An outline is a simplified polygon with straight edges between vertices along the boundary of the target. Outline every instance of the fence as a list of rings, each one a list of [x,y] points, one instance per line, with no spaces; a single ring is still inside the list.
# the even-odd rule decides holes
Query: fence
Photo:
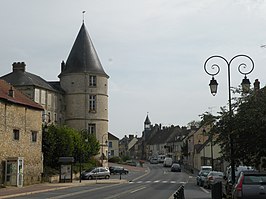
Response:
[[[174,199],[185,199],[184,192],[184,185],[183,185],[179,186],[179,187],[175,193],[174,195]]]

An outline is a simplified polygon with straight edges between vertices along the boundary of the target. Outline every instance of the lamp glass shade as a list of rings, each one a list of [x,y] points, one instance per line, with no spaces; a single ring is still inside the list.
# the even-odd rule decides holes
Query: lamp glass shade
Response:
[[[250,89],[250,84],[251,84],[248,78],[245,76],[244,79],[243,79],[241,84],[243,93],[248,93]]]
[[[218,84],[216,80],[215,80],[213,76],[211,80],[210,79],[210,84],[209,84],[211,92],[212,95],[215,96],[217,92]]]

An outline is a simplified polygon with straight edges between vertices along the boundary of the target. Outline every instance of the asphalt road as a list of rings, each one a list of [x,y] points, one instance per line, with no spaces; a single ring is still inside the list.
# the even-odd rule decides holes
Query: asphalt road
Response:
[[[86,198],[95,199],[166,199],[173,198],[172,194],[173,195],[181,184],[185,186],[185,199],[210,199],[211,195],[209,191],[201,188],[195,184],[195,177],[190,175],[185,172],[171,172],[170,168],[166,168],[159,164],[150,164],[149,167],[149,172],[145,172],[137,171],[132,170],[128,175],[121,175],[122,179],[126,178],[129,182],[122,184],[92,184],[85,186],[72,187],[67,189],[62,190],[58,190],[47,192],[29,195],[16,198],[23,199],[42,199],[46,198],[53,199],[73,199],[71,198],[80,199]],[[120,178],[119,174],[111,177],[112,178]]]

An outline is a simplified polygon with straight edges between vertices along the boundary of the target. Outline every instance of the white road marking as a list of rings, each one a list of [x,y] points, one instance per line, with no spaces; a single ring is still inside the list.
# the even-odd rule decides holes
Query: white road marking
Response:
[[[211,193],[209,191],[202,187],[199,188],[206,193]]]
[[[145,187],[140,187],[140,188],[132,191],[129,193],[134,193],[141,190],[147,188]]]

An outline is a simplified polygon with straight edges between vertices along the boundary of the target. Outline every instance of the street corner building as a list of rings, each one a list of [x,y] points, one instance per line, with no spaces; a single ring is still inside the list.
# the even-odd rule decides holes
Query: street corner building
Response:
[[[6,185],[23,186],[23,184],[29,184],[36,183],[41,181],[41,174],[43,170],[42,143],[42,115],[43,107],[31,100],[4,80],[0,80],[0,163],[0,184],[5,183]]]
[[[25,172],[26,164],[30,165],[32,172],[39,169],[33,168],[35,164],[28,162],[27,155],[33,157],[30,151],[36,151],[30,148],[36,145],[31,142],[22,144],[22,139],[25,134],[26,129],[30,132],[37,132],[37,141],[40,147],[37,151],[41,150],[41,125],[66,125],[81,132],[94,135],[102,146],[97,158],[100,159],[103,155],[108,157],[108,146],[103,144],[103,140],[108,139],[108,82],[109,76],[105,73],[88,32],[83,22],[75,40],[67,60],[61,62],[61,70],[59,75],[55,74],[60,79],[57,81],[47,81],[37,75],[27,72],[25,62],[14,62],[12,65],[13,71],[0,77],[0,79],[4,80],[21,92],[30,99],[32,104],[37,104],[41,113],[37,117],[35,112],[24,111],[27,116],[24,117],[25,122],[21,127],[13,126],[16,122],[22,120],[22,116],[20,116],[16,113],[12,114],[3,115],[4,111],[7,111],[4,104],[1,113],[1,137],[4,134],[11,136],[12,144],[7,144],[3,143],[5,139],[0,139],[1,150],[0,157],[3,158],[14,156],[15,157],[24,157],[24,183],[27,177]],[[28,150],[28,154],[7,154],[10,152],[2,145],[11,147],[15,150],[20,151]],[[12,132],[15,130],[20,130],[20,140],[14,140]],[[3,170],[3,163],[1,166],[1,183],[8,179]],[[38,121],[40,126],[30,129],[26,125],[33,125]],[[103,160],[105,166],[108,160]],[[7,123],[7,119],[14,122]],[[31,117],[36,119],[33,121],[30,120]],[[24,138],[29,142],[30,138]],[[2,153],[7,155],[2,157]],[[21,160],[17,158],[17,163]],[[30,183],[34,183],[33,179]]]

